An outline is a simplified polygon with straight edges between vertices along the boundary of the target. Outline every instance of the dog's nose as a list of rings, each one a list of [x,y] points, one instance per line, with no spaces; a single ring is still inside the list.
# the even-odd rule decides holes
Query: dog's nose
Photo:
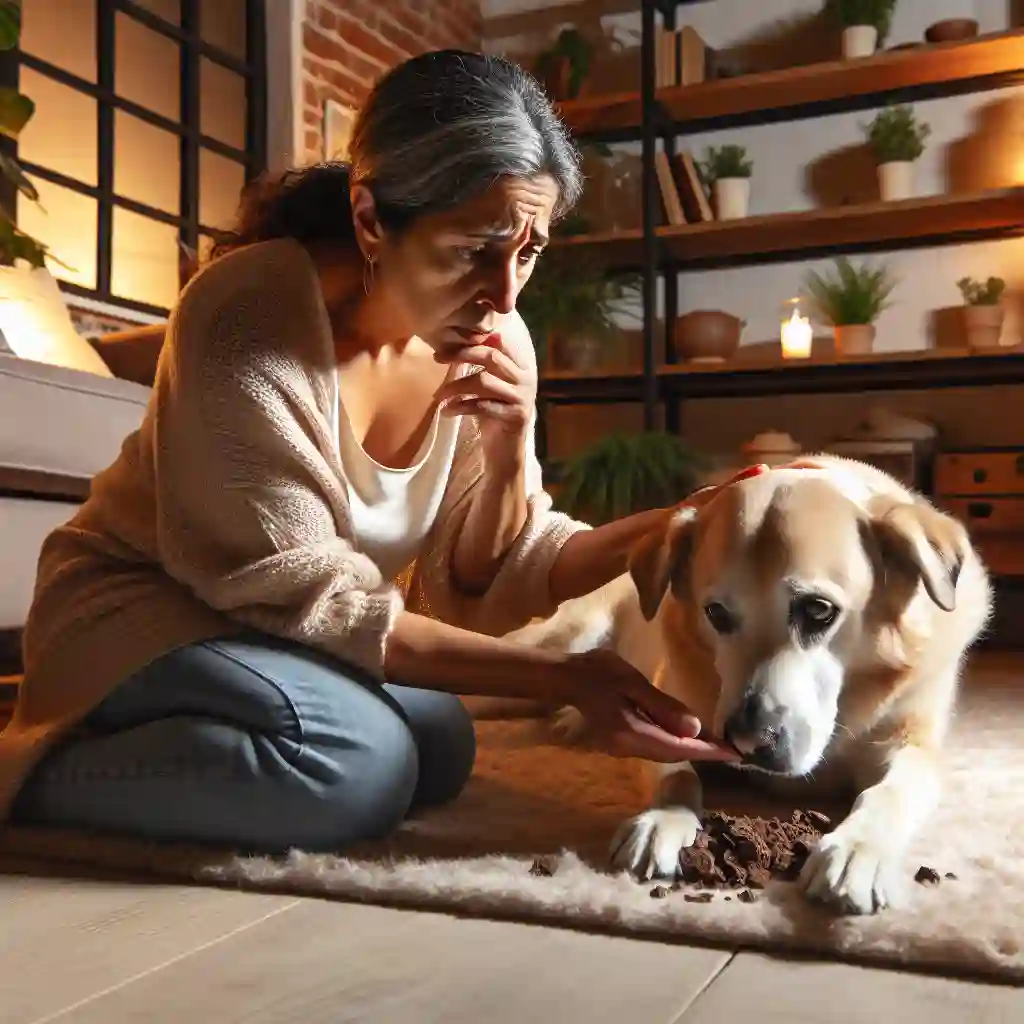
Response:
[[[771,771],[783,771],[789,761],[789,737],[783,721],[783,709],[771,703],[759,692],[753,692],[746,697],[742,703],[727,720],[724,726],[724,736],[743,756],[746,763]]]

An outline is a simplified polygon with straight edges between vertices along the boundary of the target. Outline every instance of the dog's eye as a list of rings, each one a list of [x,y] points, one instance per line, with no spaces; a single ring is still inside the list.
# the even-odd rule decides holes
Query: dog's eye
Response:
[[[791,619],[794,625],[802,632],[808,634],[820,633],[829,628],[835,621],[839,614],[839,610],[836,605],[824,598],[813,596],[807,596],[796,599],[791,606]]]
[[[716,632],[724,635],[734,632],[738,625],[736,618],[725,605],[715,602],[705,606],[704,613],[709,623]]]

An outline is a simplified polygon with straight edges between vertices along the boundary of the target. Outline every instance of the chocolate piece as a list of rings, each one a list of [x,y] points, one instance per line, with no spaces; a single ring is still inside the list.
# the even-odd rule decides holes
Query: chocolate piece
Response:
[[[745,889],[738,894],[738,900],[744,903],[751,903],[755,902],[757,898],[756,895],[749,890]]]
[[[929,885],[938,885],[941,880],[939,873],[929,866],[922,865],[918,870],[915,876],[915,881],[920,884]]]
[[[679,854],[679,877],[684,884],[705,889],[764,889],[772,879],[795,881],[822,834],[821,829],[831,826],[831,819],[817,811],[796,810],[789,819],[736,816],[720,812],[707,813],[694,845]]]
[[[658,885],[651,889],[649,894],[652,898],[659,899],[663,899],[669,896],[671,891],[670,889],[662,885]]]
[[[536,858],[529,872],[531,875],[539,877],[552,877],[555,873],[557,866],[557,862],[554,857],[546,856]]]
[[[704,904],[710,903],[714,898],[713,893],[707,892],[701,893],[689,894],[684,894],[684,900],[689,903]]]
[[[958,876],[952,872],[946,872],[944,877],[949,880],[958,880]]]

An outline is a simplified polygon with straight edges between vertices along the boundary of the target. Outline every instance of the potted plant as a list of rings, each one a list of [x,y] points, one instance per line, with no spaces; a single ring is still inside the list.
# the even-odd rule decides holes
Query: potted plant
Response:
[[[661,431],[636,434],[614,434],[604,438],[566,463],[556,505],[565,513],[593,525],[600,525],[641,511],[675,506],[700,485],[702,472],[706,469],[705,460],[698,455],[679,437]]]
[[[874,267],[865,263],[857,268],[845,256],[834,260],[834,270],[826,276],[812,270],[806,277],[806,290],[820,318],[833,326],[837,352],[841,356],[866,354],[871,353],[876,333],[875,322],[882,311],[888,307],[896,282],[885,266]]]
[[[749,204],[751,179],[753,167],[752,161],[748,159],[745,148],[731,143],[718,148],[712,147],[708,149],[705,161],[700,165],[700,174],[706,186],[712,190],[717,218],[721,220],[741,219],[747,216]]]
[[[824,11],[827,17],[842,30],[842,50],[844,59],[854,59],[871,56],[882,46],[890,31],[896,0],[826,0]]]
[[[594,54],[594,47],[578,29],[567,27],[562,30],[553,44],[538,55],[534,71],[551,99],[558,101],[576,99],[580,94],[591,66]]]
[[[912,107],[907,105],[885,107],[869,125],[864,126],[865,135],[878,166],[880,194],[883,201],[896,201],[909,198],[913,191],[913,164],[924,153],[924,146],[931,133],[930,125],[916,120]]]
[[[964,301],[964,316],[968,345],[969,349],[987,349],[999,347],[1004,319],[1004,311],[1000,303],[1005,287],[1005,282],[1001,278],[990,277],[983,283],[968,277],[963,277],[957,284]]]
[[[609,274],[600,263],[580,253],[563,250],[546,254],[517,298],[516,307],[529,329],[537,352],[538,365],[575,372],[592,372],[606,366],[609,347],[624,334],[619,320],[627,319],[639,325],[642,317],[641,287],[642,277],[638,274]],[[558,234],[587,234],[586,220],[568,217],[559,227]]]

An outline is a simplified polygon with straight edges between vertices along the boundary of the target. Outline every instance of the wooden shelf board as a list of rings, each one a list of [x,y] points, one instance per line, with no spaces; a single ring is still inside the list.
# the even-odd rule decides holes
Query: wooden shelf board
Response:
[[[757,360],[740,357],[726,363],[664,366],[658,369],[658,397],[693,398],[753,397],[792,394],[850,393],[861,391],[938,389],[942,388],[1024,384],[1024,346],[987,353],[974,353],[958,349],[935,349],[879,353],[861,357],[813,358],[802,360]],[[547,373],[541,381],[540,395],[554,402],[591,402],[640,401],[644,379],[638,371],[600,374]]]
[[[915,245],[944,244],[1024,234],[1024,186],[969,194],[932,196],[896,202],[878,202],[834,208],[753,216],[733,221],[718,221],[657,229],[662,263],[682,269],[708,269],[724,266],[741,266],[836,252],[874,251]],[[559,238],[553,243],[560,248],[586,247],[602,260],[615,267],[639,267],[643,260],[643,234],[639,229]]]
[[[897,97],[904,100],[954,95],[1007,85],[1024,80],[1024,29],[981,36],[973,40],[939,44],[924,44],[915,49],[884,51],[866,59],[829,61],[658,90],[658,101],[676,133],[704,131],[753,123],[760,124],[867,108]],[[639,91],[582,98],[562,103],[558,109],[568,126],[579,136],[640,137],[641,103]]]

